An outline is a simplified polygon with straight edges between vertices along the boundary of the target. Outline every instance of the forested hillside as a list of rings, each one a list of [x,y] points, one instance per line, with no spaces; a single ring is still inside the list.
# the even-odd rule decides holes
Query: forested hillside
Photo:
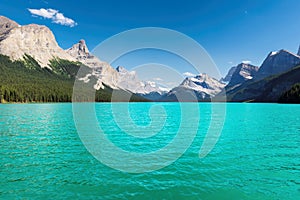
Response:
[[[51,65],[52,71],[46,68],[41,68],[37,62],[31,57],[27,55],[24,56],[24,61],[12,61],[6,56],[0,55],[0,103],[13,102],[71,102],[72,98],[73,86],[76,74],[81,64],[64,60],[55,60],[51,61]],[[108,88],[96,92],[95,99],[97,101],[110,101],[111,99],[112,89]],[[133,101],[145,101],[143,98],[133,95],[131,99]]]
[[[270,76],[266,78],[259,80],[251,80],[247,81],[242,85],[231,90],[227,91],[227,97],[228,101],[239,102],[249,101],[256,102],[282,102],[289,103],[297,94],[297,86],[293,87],[296,84],[300,84],[300,65],[290,70],[281,74]]]
[[[280,97],[279,102],[284,103],[300,103],[300,83],[293,85],[293,87],[289,90],[287,91]]]

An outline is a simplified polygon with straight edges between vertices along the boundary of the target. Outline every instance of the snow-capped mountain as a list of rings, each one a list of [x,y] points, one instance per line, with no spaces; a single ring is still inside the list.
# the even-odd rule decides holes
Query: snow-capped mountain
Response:
[[[246,80],[244,83],[232,87],[228,84],[225,89],[228,101],[248,101],[271,102],[278,102],[280,96],[288,90],[295,84],[299,83],[299,71],[300,60],[300,56],[292,53],[286,50],[276,51],[270,52],[257,72],[258,73],[254,73],[253,79]]]
[[[204,73],[203,73],[193,77],[189,77],[185,78],[183,82],[177,87],[173,88],[173,89],[163,96],[162,101],[174,101],[178,99],[180,101],[194,101],[196,96],[198,101],[209,101],[211,97],[213,97],[217,94],[222,91],[222,90],[225,86],[225,84],[210,76]],[[177,98],[179,97],[180,99]]]
[[[151,81],[141,81],[138,77],[135,71],[129,71],[124,68],[125,67],[119,66],[115,69],[119,74],[118,82],[118,86],[123,89],[125,89],[150,99],[153,100],[153,97],[157,98],[167,92],[167,89],[157,86],[155,82]],[[156,95],[153,94],[156,93]]]
[[[208,74],[203,73],[193,77],[189,77],[185,78],[183,82],[179,85],[182,87],[183,87],[194,90],[195,91],[203,92],[211,96],[213,96],[220,92],[224,87],[225,85],[216,79],[209,76]]]
[[[270,52],[259,69],[257,74],[254,78],[260,79],[273,75],[282,73],[291,69],[296,66],[300,64],[300,56],[292,53],[286,50],[281,49],[283,50],[278,51]]]
[[[245,81],[253,79],[256,75],[257,72],[259,68],[256,66],[246,63],[240,63],[240,64],[236,66],[234,73],[233,73],[231,78],[227,86],[225,87],[232,87],[237,86],[245,82]]]

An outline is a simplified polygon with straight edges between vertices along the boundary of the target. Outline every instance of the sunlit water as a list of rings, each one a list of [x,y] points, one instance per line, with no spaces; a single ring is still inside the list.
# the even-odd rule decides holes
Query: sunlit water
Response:
[[[260,104],[226,104],[226,118],[222,133],[217,144],[209,155],[204,158],[199,159],[199,150],[210,123],[211,115],[211,103],[200,103],[200,121],[198,133],[189,149],[174,163],[164,168],[152,172],[136,174],[122,172],[108,167],[97,160],[86,150],[79,137],[75,127],[72,111],[72,104],[12,104],[0,105],[0,168],[0,199],[57,199],[61,198],[104,199],[300,199],[300,105]],[[153,117],[165,113],[166,120],[161,130],[146,129],[142,131],[158,131],[157,135],[147,138],[136,138],[126,134],[125,130],[130,130],[125,121],[120,120],[116,123],[111,112],[111,103],[96,104],[97,116],[100,124],[109,139],[116,145],[129,151],[144,152],[154,151],[167,145],[176,135],[180,121],[180,104],[174,103],[163,103],[159,105],[165,108],[165,112],[154,113]],[[146,103],[131,103],[129,107],[132,120],[141,127],[150,124],[149,109],[154,104]],[[186,131],[188,135],[190,126],[186,125]]]

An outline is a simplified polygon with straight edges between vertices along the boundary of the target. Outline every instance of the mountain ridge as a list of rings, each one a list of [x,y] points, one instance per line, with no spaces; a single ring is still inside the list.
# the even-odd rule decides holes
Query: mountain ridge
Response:
[[[119,66],[115,69],[108,63],[102,61],[91,53],[86,44],[85,40],[81,39],[71,47],[65,50],[59,46],[52,31],[47,27],[42,25],[32,24],[22,26],[10,19],[0,15],[0,55],[9,56],[10,62],[7,58],[2,56],[3,64],[15,66],[11,69],[16,70],[16,66],[20,66],[20,70],[27,74],[29,69],[37,72],[47,80],[47,75],[57,76],[61,79],[70,80],[74,81],[76,78],[83,83],[91,85],[97,92],[102,94],[107,97],[112,90],[116,90],[130,94],[137,95],[148,100],[161,101],[209,101],[213,98],[227,93],[230,101],[249,101],[254,100],[277,102],[279,94],[288,91],[292,86],[286,77],[282,80],[282,86],[278,86],[278,80],[274,86],[276,93],[268,92],[272,95],[264,99],[262,95],[258,97],[250,92],[252,91],[260,94],[263,88],[252,88],[255,87],[265,87],[271,90],[273,85],[272,81],[280,79],[281,75],[291,71],[300,63],[300,45],[297,54],[288,51],[283,49],[269,53],[260,67],[244,63],[231,68],[226,76],[220,80],[218,80],[204,73],[201,73],[193,77],[186,77],[180,84],[169,91],[156,85],[153,81],[140,81],[135,71],[127,71],[125,67]],[[297,84],[300,80],[292,74],[288,73],[289,76],[293,77],[293,84]],[[79,67],[85,67],[84,74],[77,74]],[[11,72],[11,70],[2,65],[3,69]],[[6,88],[16,89],[5,84]],[[0,84],[0,90],[3,85]],[[22,85],[22,81],[18,84]],[[20,90],[20,94],[24,95]],[[100,96],[98,100],[102,100]],[[247,91],[247,94],[242,91]]]

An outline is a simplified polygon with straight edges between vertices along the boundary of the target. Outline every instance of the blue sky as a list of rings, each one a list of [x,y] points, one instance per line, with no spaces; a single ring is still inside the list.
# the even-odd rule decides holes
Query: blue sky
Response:
[[[104,40],[120,32],[134,28],[151,26],[152,27],[162,27],[177,30],[193,38],[203,46],[211,56],[219,68],[222,74],[226,73],[228,68],[239,63],[244,60],[250,60],[252,64],[259,65],[270,51],[285,49],[296,52],[300,43],[300,26],[299,22],[300,16],[300,1],[296,0],[246,0],[218,1],[214,0],[208,1],[187,0],[181,1],[159,0],[143,1],[139,0],[123,1],[109,0],[111,1],[92,0],[78,1],[74,0],[70,1],[32,0],[1,0],[0,5],[0,14],[8,17],[16,21],[21,25],[32,23],[43,24],[51,28],[54,33],[59,44],[63,48],[68,48],[80,39],[84,38],[91,49]],[[62,13],[64,17],[73,20],[73,22],[56,20],[55,24],[53,20],[33,16],[28,9],[42,9],[40,8],[57,10],[57,12]],[[127,60],[123,65],[129,69],[133,67]],[[182,72],[187,70],[182,66]]]

